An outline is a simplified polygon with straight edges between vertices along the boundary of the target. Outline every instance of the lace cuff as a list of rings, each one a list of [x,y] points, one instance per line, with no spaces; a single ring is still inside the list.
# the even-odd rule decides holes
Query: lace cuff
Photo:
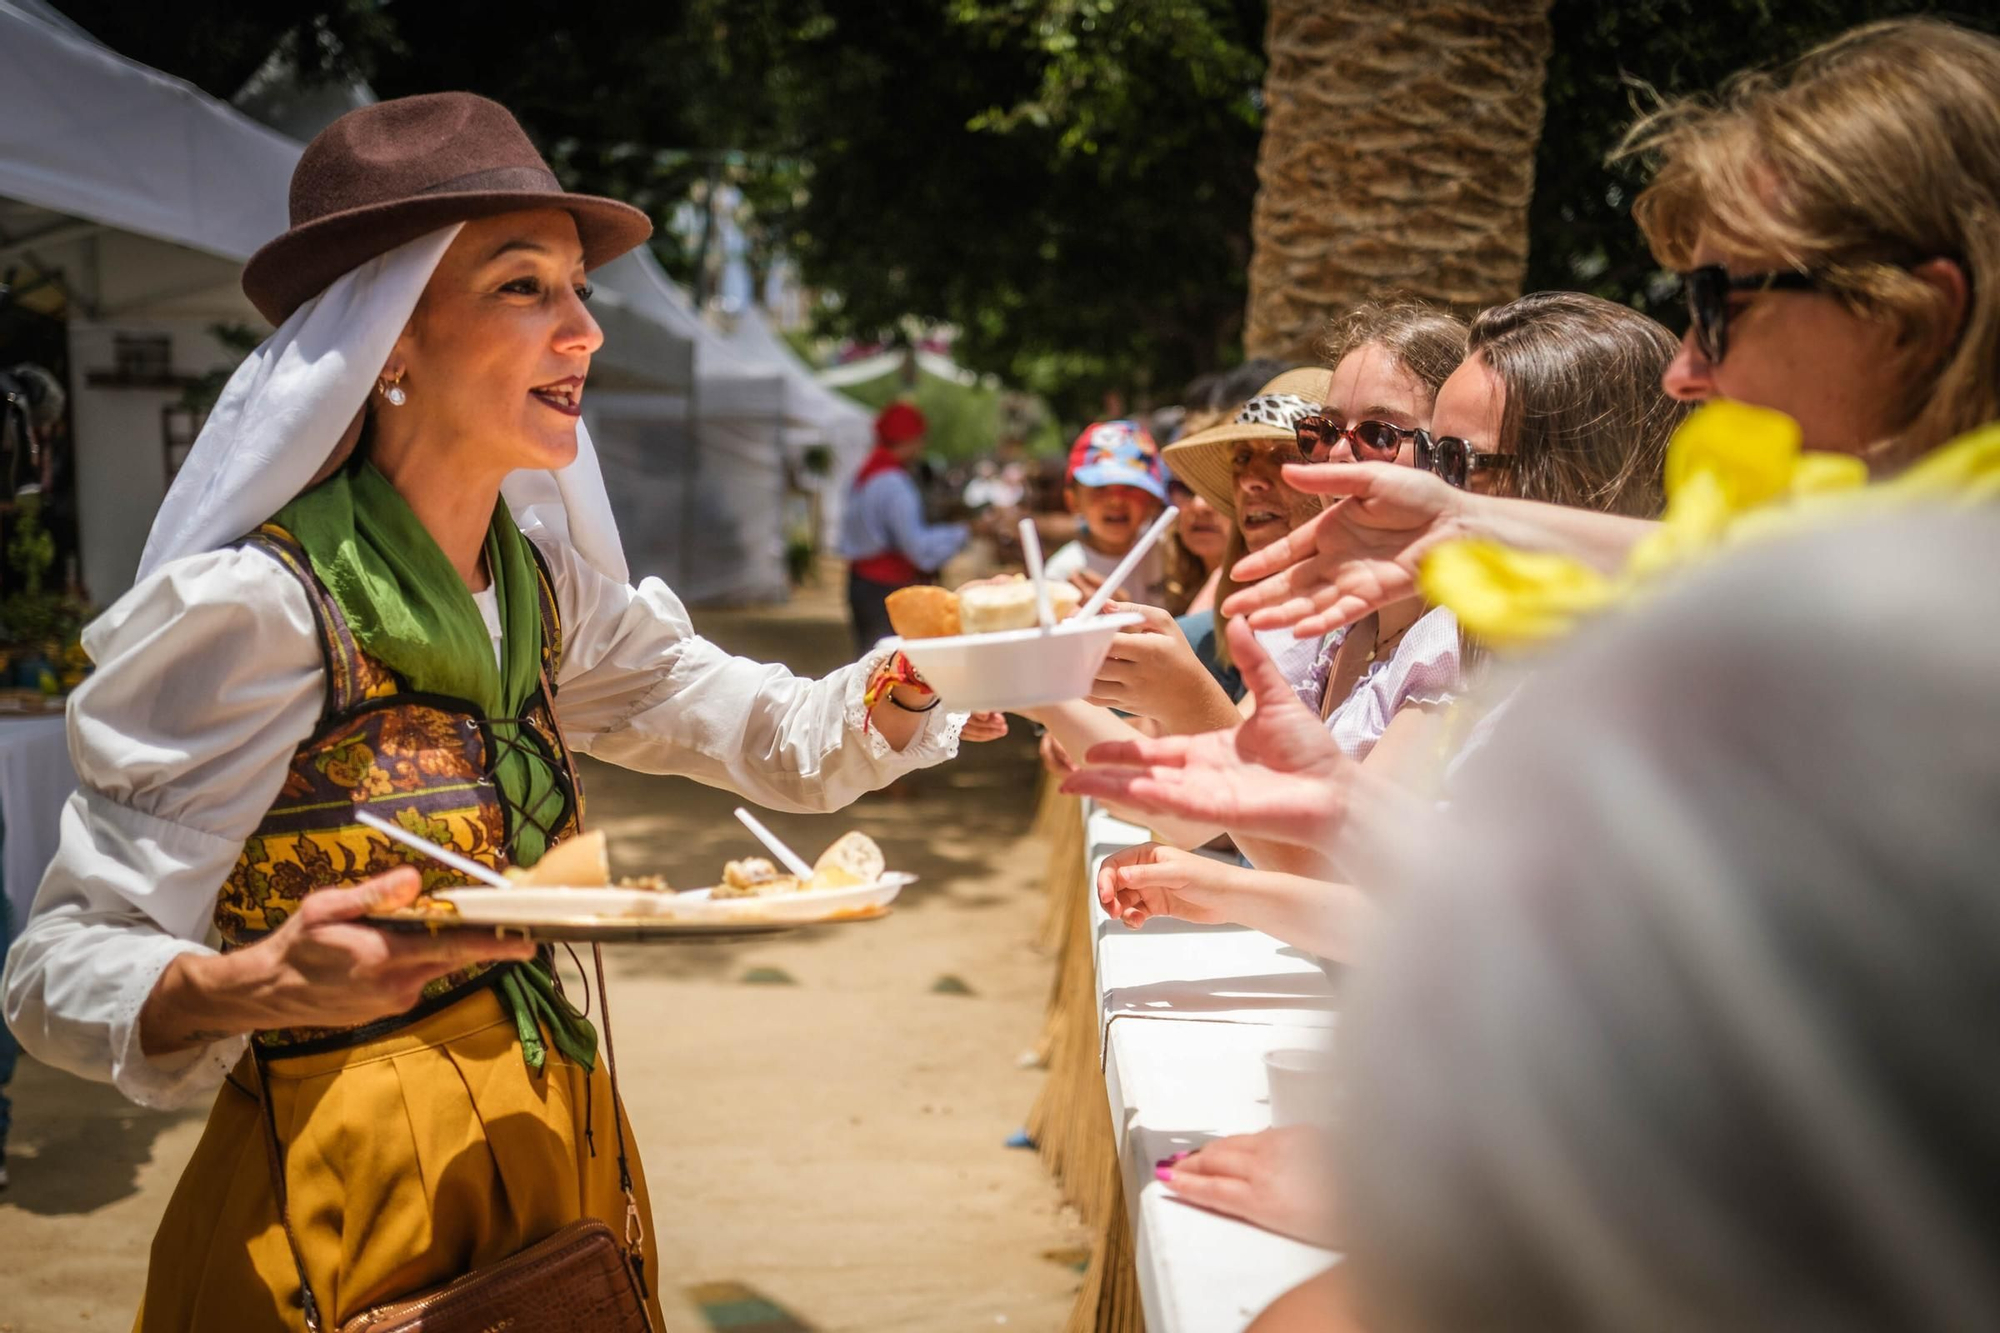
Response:
[[[141,957],[132,961],[129,979],[116,996],[108,1034],[112,1057],[111,1072],[113,1085],[132,1102],[154,1109],[173,1109],[215,1092],[247,1047],[247,1036],[238,1034],[202,1047],[160,1058],[146,1058],[140,1046],[140,1012],[167,966],[182,953],[214,953],[202,944],[163,937]]]
[[[948,712],[942,705],[925,714],[916,733],[901,751],[895,750],[872,723],[865,697],[868,683],[895,650],[877,646],[856,662],[845,685],[843,715],[848,735],[860,737],[870,761],[891,766],[901,771],[934,765],[956,756],[963,728],[971,715],[967,712]]]

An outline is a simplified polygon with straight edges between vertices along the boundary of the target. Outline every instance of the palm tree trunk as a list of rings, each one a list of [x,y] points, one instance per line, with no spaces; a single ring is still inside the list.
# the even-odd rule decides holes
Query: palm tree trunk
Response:
[[[1247,354],[1306,359],[1328,318],[1366,297],[1393,290],[1471,310],[1518,295],[1527,260],[1527,219],[1550,41],[1549,0],[1272,0],[1268,30],[1265,122],[1259,157],[1245,340]]]

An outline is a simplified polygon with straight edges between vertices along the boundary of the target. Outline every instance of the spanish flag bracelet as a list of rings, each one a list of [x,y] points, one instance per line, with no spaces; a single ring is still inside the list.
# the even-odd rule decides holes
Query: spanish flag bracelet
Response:
[[[903,711],[915,714],[923,714],[934,710],[941,701],[917,673],[907,658],[899,651],[879,667],[864,690],[863,702],[870,719],[875,706],[885,698],[894,706]],[[931,701],[922,707],[910,707],[894,697],[893,690],[897,685],[904,685],[931,695]]]

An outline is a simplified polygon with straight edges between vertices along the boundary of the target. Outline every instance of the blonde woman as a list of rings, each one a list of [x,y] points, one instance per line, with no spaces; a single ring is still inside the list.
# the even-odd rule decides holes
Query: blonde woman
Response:
[[[1930,18],[1868,24],[1816,49],[1781,71],[1737,76],[1716,99],[1675,102],[1633,128],[1627,148],[1659,162],[1653,181],[1634,203],[1634,213],[1660,262],[1684,275],[1691,325],[1664,381],[1669,392],[1686,401],[1726,398],[1784,411],[1799,421],[1806,449],[1858,454],[1883,476],[2000,415],[2000,98],[2000,40]],[[1479,535],[1512,546],[1568,552],[1608,568],[1618,568],[1652,525],[1640,520],[1468,493],[1407,470],[1347,467],[1294,471],[1293,484],[1318,494],[1354,498],[1242,563],[1236,577],[1267,582],[1241,592],[1226,608],[1264,630],[1292,624],[1300,634],[1323,634],[1414,591],[1416,568],[1429,548],[1456,537]]]

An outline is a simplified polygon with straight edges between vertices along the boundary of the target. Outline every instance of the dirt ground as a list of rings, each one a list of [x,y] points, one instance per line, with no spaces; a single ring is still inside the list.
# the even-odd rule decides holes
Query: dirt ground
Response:
[[[731,944],[671,948],[622,946],[608,953],[622,1081],[651,1182],[672,1329],[780,1333],[796,1329],[932,1332],[1059,1329],[1078,1285],[1081,1235],[1032,1152],[1002,1146],[1020,1124],[1042,1076],[1016,1063],[1038,1031],[1051,965],[1028,948],[1039,910],[1040,849],[1027,838],[1035,785],[1032,747],[1018,734],[836,816],[766,816],[780,835],[809,850],[856,826],[880,840],[892,866],[922,875],[887,920]],[[0,1333],[129,1328],[155,1223],[200,1130],[206,1107],[162,1115],[133,1108],[107,1087],[72,1079],[24,1058],[13,1083],[12,1189],[0,1194]],[[751,851],[730,812],[737,798],[679,779],[650,777],[592,764],[584,775],[592,822],[608,832],[620,872],[664,871],[675,884],[711,883],[724,859]],[[833,579],[781,610],[700,614],[701,629],[730,649],[818,674],[851,656]]]

